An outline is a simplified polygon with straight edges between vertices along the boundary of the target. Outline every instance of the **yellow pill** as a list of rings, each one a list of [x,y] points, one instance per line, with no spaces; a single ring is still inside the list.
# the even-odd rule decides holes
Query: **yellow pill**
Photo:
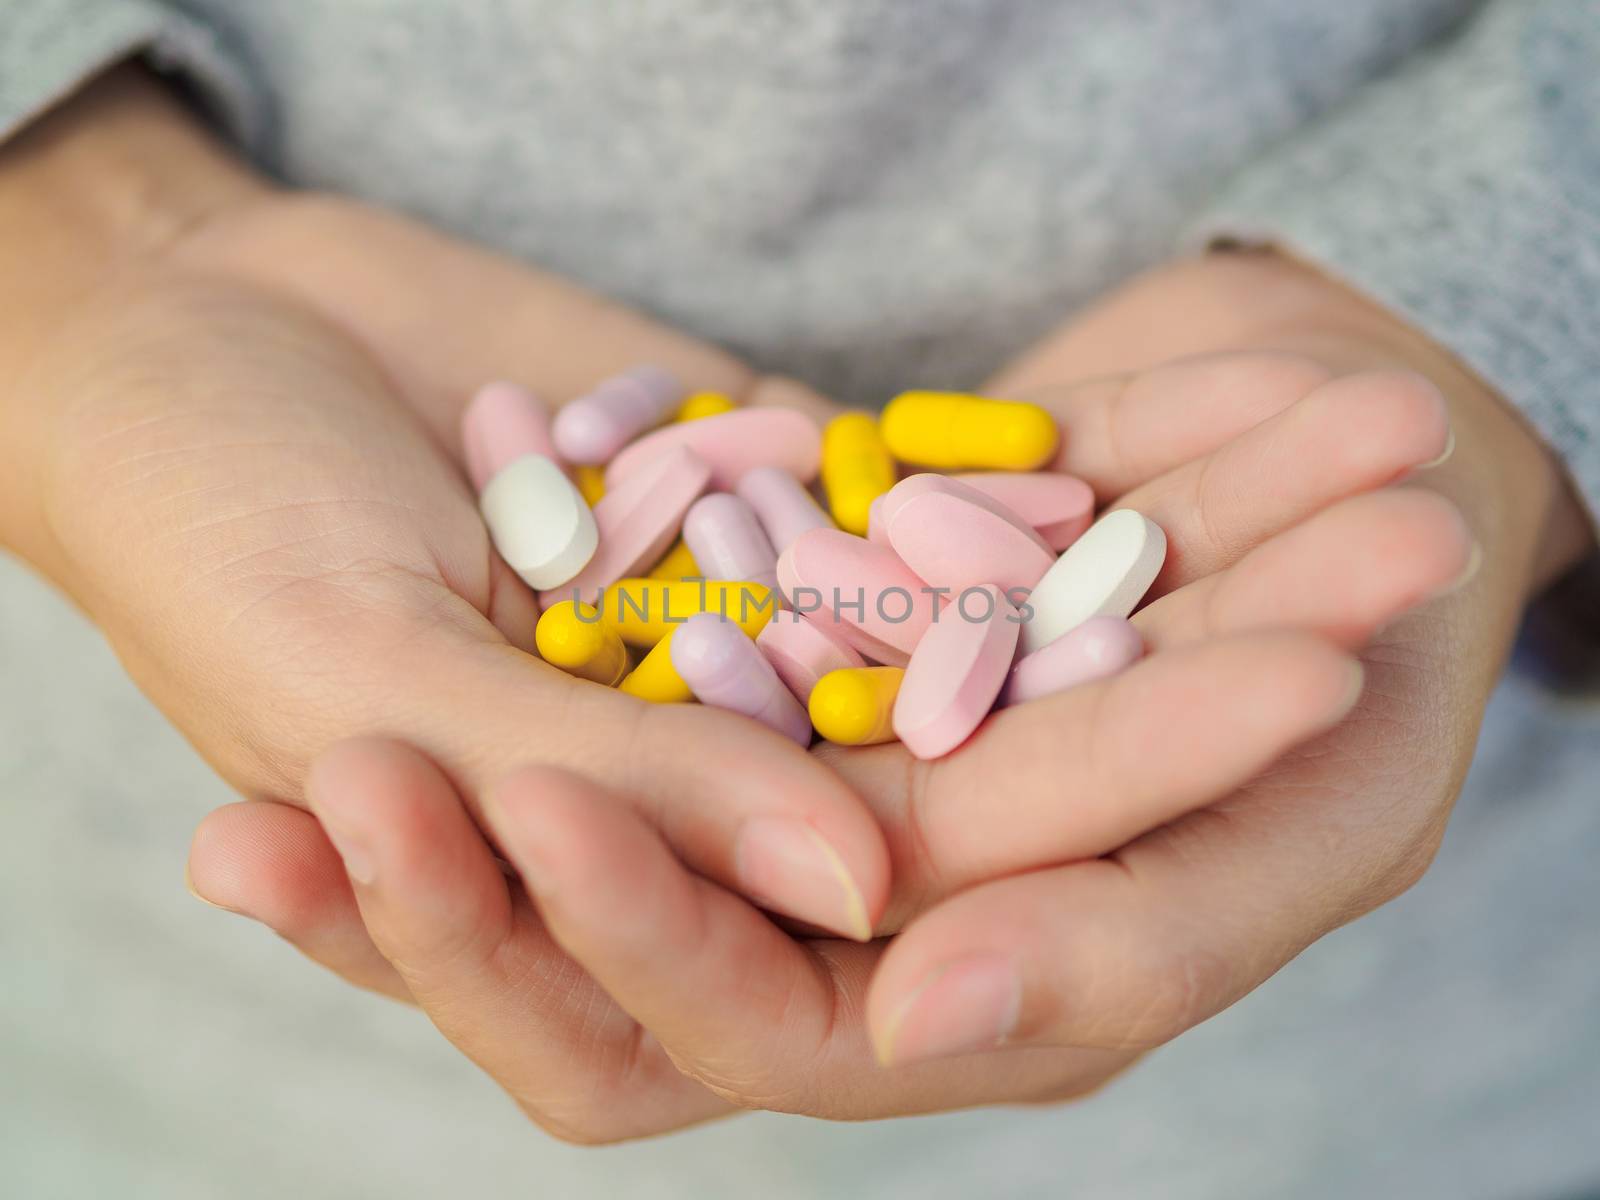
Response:
[[[592,507],[605,495],[605,473],[603,467],[592,465],[580,465],[573,468],[574,481],[585,502]]]
[[[905,672],[903,668],[881,666],[835,670],[823,676],[815,685],[810,695],[808,707],[813,726],[822,737],[834,743],[854,746],[878,744],[894,740],[892,714]]]
[[[821,457],[821,480],[833,517],[840,528],[862,537],[867,533],[869,508],[873,500],[893,487],[896,481],[895,465],[878,427],[878,421],[867,413],[846,413],[831,420],[824,428]]]
[[[680,538],[657,564],[648,573],[649,579],[673,581],[700,578],[701,574],[700,570],[685,542]]]
[[[901,461],[946,470],[961,469],[1034,470],[1050,462],[1059,445],[1060,433],[1051,414],[1037,405],[948,392],[910,391],[895,397],[882,412],[880,431],[891,453]]]
[[[611,687],[617,686],[627,671],[628,663],[626,647],[616,629],[603,619],[595,607],[564,601],[550,607],[539,617],[535,633],[536,647],[544,660],[573,675]]]
[[[674,417],[675,422],[683,422],[690,421],[734,411],[738,406],[731,398],[723,394],[714,392],[697,392],[688,396],[679,407]]]
[[[771,619],[778,607],[777,593],[764,585],[746,581],[669,580],[649,578],[627,578],[606,587],[600,597],[599,610],[617,630],[625,643],[637,646],[655,646],[686,619],[703,611],[717,612],[739,625],[753,639]]]
[[[688,703],[694,699],[692,691],[678,674],[672,663],[670,651],[671,637],[667,636],[662,638],[622,681],[620,691],[654,703]]]

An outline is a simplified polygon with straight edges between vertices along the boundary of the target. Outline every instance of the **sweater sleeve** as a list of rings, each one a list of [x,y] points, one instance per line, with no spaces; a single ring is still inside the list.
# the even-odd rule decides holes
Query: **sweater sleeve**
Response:
[[[141,55],[157,71],[182,79],[240,139],[248,141],[257,133],[263,115],[256,88],[252,87],[244,55],[216,31],[163,0],[0,0],[0,142],[103,70],[121,60]]]
[[[1593,514],[1600,514],[1600,79],[1600,0],[1494,0],[1458,34],[1246,167],[1218,196],[1192,232],[1196,246],[1223,240],[1276,245],[1367,294],[1447,347],[1516,405],[1565,462]]]

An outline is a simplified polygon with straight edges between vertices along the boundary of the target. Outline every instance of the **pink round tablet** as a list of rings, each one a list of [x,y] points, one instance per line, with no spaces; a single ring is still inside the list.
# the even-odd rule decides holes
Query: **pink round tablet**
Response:
[[[1014,513],[1036,530],[1051,548],[1057,552],[1067,549],[1093,522],[1095,501],[1092,489],[1084,480],[1064,474],[1049,472],[976,472],[959,474],[951,477],[981,491]]]
[[[583,570],[566,584],[540,596],[543,607],[574,598],[589,605],[595,603],[601,590],[619,579],[634,576],[658,561],[679,533],[687,510],[708,486],[711,468],[688,449],[681,448],[650,463],[603,497],[592,510],[599,535],[598,548]]]
[[[989,711],[1005,682],[1022,628],[1019,616],[997,587],[985,585],[964,590],[931,627],[912,654],[893,712],[893,730],[911,753],[921,759],[937,758],[951,752],[971,735]]]
[[[816,529],[802,535],[779,557],[778,582],[790,607],[831,628],[867,658],[886,665],[902,666],[931,624],[938,604],[935,594],[890,549],[836,529]]]
[[[571,401],[556,414],[550,431],[556,447],[569,462],[592,465],[609,462],[630,440],[667,418],[685,394],[682,385],[670,374],[659,367],[640,366],[607,379],[590,392]]]
[[[714,580],[751,581],[770,587],[776,587],[776,554],[753,509],[739,496],[720,492],[700,497],[689,509],[683,523],[683,538],[703,577]]]
[[[889,542],[883,523],[883,507],[884,495],[879,495],[873,499],[869,506],[867,538],[877,544],[888,546]]]
[[[1118,673],[1140,658],[1144,648],[1140,635],[1128,619],[1112,616],[1097,616],[1086,620],[1043,648],[1021,658],[1012,669],[998,702],[1001,706],[1027,702]]]
[[[1028,524],[983,493],[958,481],[932,474],[919,474],[906,478],[883,496],[878,517],[888,543],[913,572],[932,586],[959,589],[979,584],[994,584],[1007,593],[1030,590],[1056,561],[1057,555]]]
[[[744,474],[758,467],[774,465],[807,483],[817,474],[820,456],[820,431],[812,418],[791,409],[752,408],[667,426],[628,445],[612,459],[606,471],[606,485],[613,488],[630,473],[673,449],[688,447],[711,466],[713,485],[720,490],[733,490]]]
[[[756,638],[755,644],[772,665],[782,682],[802,705],[808,704],[811,692],[820,678],[834,670],[863,667],[867,664],[860,654],[829,627],[807,616],[786,610],[779,610]]]
[[[463,450],[469,476],[476,492],[481,492],[491,478],[512,461],[530,453],[556,460],[556,452],[550,436],[548,414],[542,402],[530,391],[514,383],[495,381],[485,385],[476,392],[464,410],[461,419]]]
[[[812,728],[808,715],[780,679],[770,662],[738,625],[716,613],[706,612],[692,617],[672,632],[669,651],[673,668],[702,703],[738,712],[764,723],[804,747],[810,744]]]
[[[833,522],[794,475],[778,467],[764,466],[747,471],[737,483],[736,492],[756,513],[775,551],[780,554],[803,533],[815,528],[834,528]]]

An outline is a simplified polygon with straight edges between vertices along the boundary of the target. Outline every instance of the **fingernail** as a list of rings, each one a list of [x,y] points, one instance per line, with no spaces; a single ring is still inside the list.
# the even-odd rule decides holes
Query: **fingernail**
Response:
[[[1453,427],[1447,429],[1447,439],[1443,451],[1435,458],[1419,465],[1417,470],[1425,470],[1435,468],[1442,465],[1451,458],[1455,450],[1456,440]]]
[[[1435,600],[1449,596],[1465,588],[1478,574],[1482,567],[1484,554],[1480,543],[1474,542],[1469,552],[1467,564],[1461,573],[1454,581],[1433,593],[1430,599]]]
[[[871,929],[862,895],[838,852],[808,824],[794,818],[762,817],[748,821],[740,831],[735,848],[735,869],[745,893],[762,905],[860,941],[871,940]]]
[[[933,970],[901,1005],[876,1043],[880,1064],[888,1066],[997,1048],[1015,1029],[1020,1013],[1022,991],[1020,976],[1013,961],[1000,955],[984,954],[962,958]]]
[[[1349,682],[1340,710],[1341,716],[1350,712],[1359,701],[1364,690],[1365,673],[1363,665],[1357,660],[1352,660],[1348,666]]]
[[[189,864],[186,861],[184,869],[184,884],[186,889],[194,898],[211,907],[238,915],[247,916],[251,915],[242,910],[222,904],[208,898],[200,893],[194,884]]]
[[[343,861],[347,873],[353,881],[368,886],[374,882],[376,874],[375,858],[365,841],[359,836],[329,821],[325,815],[319,814],[325,832]]]

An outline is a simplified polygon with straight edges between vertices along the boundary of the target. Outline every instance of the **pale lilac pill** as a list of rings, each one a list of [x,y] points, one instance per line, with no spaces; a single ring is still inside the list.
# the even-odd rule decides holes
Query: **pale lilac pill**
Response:
[[[1113,616],[1098,616],[1088,619],[1042,649],[1021,658],[1011,670],[1009,679],[999,699],[999,705],[1023,703],[1118,673],[1139,659],[1143,652],[1143,641],[1129,620]]]
[[[548,415],[544,405],[533,393],[514,383],[496,380],[479,388],[463,411],[461,422],[463,449],[469,476],[476,491],[481,492],[492,477],[508,464],[526,454],[535,454],[554,461],[557,455],[550,433]]]
[[[974,732],[992,707],[1006,679],[1021,632],[1020,616],[997,588],[987,585],[964,590],[930,627],[913,651],[892,712],[894,733],[914,756],[923,759],[938,758],[953,751]]]
[[[682,533],[684,541],[704,577],[713,580],[750,581],[776,588],[776,554],[753,509],[738,496],[726,493],[715,493],[702,497],[693,504],[684,519]]]
[[[737,481],[736,494],[754,510],[775,552],[780,555],[802,534],[816,528],[833,528],[834,524],[803,485],[788,471],[776,466],[760,466],[748,471]]]
[[[609,378],[588,393],[570,402],[556,415],[551,432],[557,450],[570,462],[586,465],[607,464],[630,440],[656,425],[672,413],[684,396],[683,386],[667,372],[654,366],[641,366]]]
[[[782,681],[801,704],[806,705],[818,680],[835,670],[864,667],[866,663],[862,656],[835,633],[806,615],[779,609],[757,637],[756,645],[771,664]]]
[[[753,641],[739,627],[718,614],[707,612],[690,618],[672,632],[669,652],[674,670],[702,703],[737,712],[761,722],[804,747],[810,744],[811,724],[806,710],[802,708]]]

